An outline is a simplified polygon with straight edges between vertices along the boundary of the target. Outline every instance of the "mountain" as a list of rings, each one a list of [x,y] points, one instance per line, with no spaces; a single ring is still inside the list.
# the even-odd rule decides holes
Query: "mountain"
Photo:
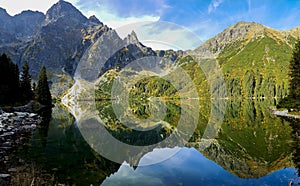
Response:
[[[30,11],[31,10],[21,12],[21,13],[14,16],[10,16],[6,11],[5,9],[0,8],[0,20],[2,24],[0,26],[1,33],[6,33],[16,40],[25,40],[33,36],[40,27],[45,18],[45,14],[44,16],[43,13]],[[2,36],[1,39],[6,39],[6,38]],[[5,44],[5,42],[1,42],[1,44]]]
[[[98,48],[102,45],[112,44],[111,51],[117,48],[117,52],[109,54],[107,60],[102,62],[102,69],[93,69],[94,71],[99,70],[99,76],[112,69],[121,69],[131,62],[142,57],[151,56],[163,57],[162,67],[167,71],[179,65],[184,66],[193,71],[189,71],[195,82],[202,82],[206,76],[193,68],[201,59],[214,59],[219,63],[225,78],[228,92],[227,97],[256,97],[260,98],[271,97],[284,97],[288,91],[288,66],[294,42],[300,35],[300,28],[284,31],[279,31],[254,22],[240,22],[229,27],[219,34],[205,42],[194,51],[154,51],[150,48],[140,43],[135,33],[130,33],[126,38],[122,39],[113,31],[94,16],[87,18],[70,3],[60,0],[49,9],[45,15],[39,12],[26,11],[11,17],[4,9],[0,9],[0,43],[0,53],[6,53],[20,66],[24,60],[28,62],[34,79],[43,63],[50,73],[50,79],[55,83],[63,76],[69,79],[67,84],[71,84],[70,80],[74,74],[78,64],[85,52],[96,53]],[[103,45],[101,50],[106,50]],[[118,48],[115,46],[123,46]]]
[[[281,31],[273,29],[257,23],[249,22],[240,22],[229,27],[222,32],[207,41],[190,53],[188,54],[198,59],[201,58],[212,58],[218,61],[225,77],[228,91],[228,97],[242,97],[271,98],[275,97],[280,98],[286,96],[288,91],[288,83],[289,79],[288,74],[288,68],[294,44],[296,40],[300,35],[299,28],[286,31]]]
[[[46,16],[39,12],[28,11],[24,11],[21,13],[14,16],[10,16],[4,9],[0,8],[0,19],[1,23],[0,28],[0,52],[8,54],[8,55],[15,63],[19,64],[20,55],[25,48],[29,40],[35,35],[36,31],[40,29],[43,22]]]
[[[167,71],[171,71],[175,69],[179,66],[186,70],[196,86],[198,90],[199,95],[203,96],[207,96],[209,92],[205,91],[203,87],[207,87],[206,77],[201,68],[209,69],[213,71],[212,67],[215,68],[212,62],[218,62],[215,64],[219,65],[225,80],[227,93],[226,97],[234,99],[242,97],[249,98],[265,99],[272,98],[280,98],[285,97],[288,93],[289,80],[288,73],[288,68],[294,44],[296,40],[300,35],[300,28],[296,28],[288,31],[279,31],[254,22],[240,22],[229,27],[214,37],[205,42],[193,51],[178,52],[170,51],[157,51],[157,56],[164,58],[161,60],[170,62],[162,67]],[[133,35],[131,39],[129,36],[126,40],[136,41]],[[147,83],[154,84],[152,80]],[[111,84],[108,81],[104,84]],[[152,87],[145,84],[145,87]],[[109,92],[109,89],[103,92]],[[140,91],[135,94],[141,94]],[[116,74],[113,72],[109,74]]]
[[[50,77],[54,94],[58,95],[65,91],[72,83],[71,79],[74,74],[78,64],[83,55],[93,44],[102,45],[112,42],[114,48],[117,42],[123,46],[128,46],[119,49],[119,51],[115,51],[106,62],[102,70],[104,72],[98,72],[98,76],[117,65],[121,68],[130,62],[141,57],[157,55],[152,49],[141,44],[134,32],[130,34],[123,40],[119,37],[117,33],[105,25],[94,16],[87,18],[77,9],[70,3],[60,0],[49,9],[45,15],[39,12],[25,11],[13,17],[8,14],[4,9],[0,9],[0,20],[4,21],[0,29],[0,53],[6,53],[16,63],[20,66],[24,60],[28,62],[33,78],[37,76],[41,66],[45,64]],[[59,81],[60,87],[56,85]],[[104,43],[102,39],[106,39]]]
[[[108,31],[109,28],[100,23],[98,25],[88,19],[78,10],[69,3],[64,1],[60,1],[53,5],[47,12],[42,27],[36,34],[24,52],[21,57],[21,61],[28,61],[34,75],[38,73],[38,69],[44,64],[46,68],[53,72],[60,72],[64,69],[70,73],[72,73],[78,63],[81,56],[90,43],[88,41],[84,41],[85,38],[96,33],[102,33]]]
[[[6,52],[11,57],[13,61],[19,65],[21,65],[23,61],[28,61],[33,76],[36,76],[43,63],[50,72],[62,72],[62,69],[72,74],[81,56],[84,52],[102,33],[106,32],[110,29],[102,23],[94,16],[87,18],[70,3],[63,1],[59,1],[50,8],[45,15],[39,12],[25,11],[12,17],[4,9],[0,9],[0,19],[3,23],[0,27],[0,34],[1,38],[0,43],[0,53]]]
[[[236,43],[241,42],[244,46],[258,39],[265,37],[278,41],[285,43],[291,46],[292,38],[296,38],[300,36],[299,30],[298,28],[287,31],[279,31],[268,27],[258,23],[252,22],[239,22],[227,28],[223,31],[214,37],[208,40],[198,47],[194,52],[198,53],[199,56],[204,57],[217,57],[221,52],[225,50],[225,48]]]

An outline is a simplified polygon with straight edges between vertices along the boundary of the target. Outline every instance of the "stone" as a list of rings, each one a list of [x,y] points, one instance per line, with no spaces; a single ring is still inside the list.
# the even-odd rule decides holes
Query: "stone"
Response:
[[[37,126],[34,124],[31,125],[32,128],[36,128]]]
[[[38,115],[34,113],[30,113],[29,116],[31,118],[36,118]]]
[[[22,127],[25,131],[26,130],[32,129],[32,127],[28,125],[26,125]]]
[[[10,142],[6,142],[1,145],[3,147],[9,147],[7,148],[12,147],[12,143]]]
[[[22,112],[15,112],[15,114],[19,117],[24,117],[28,116],[28,113]]]
[[[10,174],[0,174],[0,178],[4,178],[5,179],[10,177]]]
[[[8,169],[8,172],[17,172],[17,169],[15,168],[12,168]]]

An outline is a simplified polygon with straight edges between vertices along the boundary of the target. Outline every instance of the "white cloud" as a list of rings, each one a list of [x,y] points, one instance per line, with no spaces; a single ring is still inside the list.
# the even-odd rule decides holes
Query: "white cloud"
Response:
[[[159,21],[155,22],[139,22],[116,28],[116,30],[120,37],[123,38],[129,34],[134,30],[138,37],[139,41],[143,43],[143,44],[156,50],[165,50],[169,49],[180,50],[184,50],[193,49],[197,47],[202,43],[199,37],[191,31],[184,27],[168,22]]]
[[[113,28],[121,27],[127,25],[139,22],[145,22],[149,21],[154,22],[159,20],[161,18],[159,17],[152,16],[146,15],[139,17],[130,17],[122,18],[112,19],[107,21],[103,21],[108,25]]]
[[[208,9],[208,14],[209,14],[213,11],[217,9],[220,4],[223,3],[223,0],[214,0],[209,4]]]
[[[45,13],[52,5],[58,2],[58,0],[1,0],[0,3],[0,7],[1,7],[7,10],[8,13],[13,16],[14,15],[18,14],[25,10],[29,10],[38,11]],[[80,0],[65,0],[73,4],[77,3]]]
[[[83,12],[87,17],[94,15],[102,22],[112,28],[122,27],[122,26],[138,22],[152,21],[157,21],[161,18],[158,16],[145,15],[137,17],[133,16],[129,17],[120,17],[115,14],[110,12],[110,11],[103,8],[102,8],[98,10],[86,10],[88,11],[83,10]]]
[[[24,10],[30,10],[43,12],[45,13],[53,4],[57,2],[57,0],[46,0],[48,1],[42,0],[21,0],[23,1],[17,0],[1,0],[0,3],[0,7],[1,7],[7,10],[7,11],[10,15],[14,15],[20,13]]]

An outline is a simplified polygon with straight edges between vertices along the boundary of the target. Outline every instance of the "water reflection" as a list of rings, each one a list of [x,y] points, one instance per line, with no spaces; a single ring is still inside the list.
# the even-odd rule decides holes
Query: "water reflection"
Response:
[[[158,165],[167,173],[173,167],[168,164],[168,167],[163,164],[169,161],[175,164],[173,159],[181,159],[184,163],[175,168],[176,170],[174,174],[182,174],[181,176],[189,178],[191,180],[178,180],[176,176],[171,176],[166,173],[160,173],[164,176],[169,177],[168,181],[158,182],[167,185],[172,185],[174,179],[176,183],[191,183],[215,185],[221,184],[230,185],[283,185],[287,185],[291,179],[296,179],[294,174],[295,170],[292,168],[286,169],[286,167],[294,167],[293,160],[291,162],[293,149],[291,133],[292,129],[289,122],[280,119],[270,113],[268,107],[274,103],[273,100],[267,101],[240,100],[228,101],[224,122],[215,139],[210,139],[210,144],[207,149],[202,150],[199,146],[203,132],[199,132],[205,130],[205,125],[199,121],[197,129],[187,145],[187,146],[198,150],[198,153],[192,152],[193,156],[188,156],[189,150],[184,148],[177,154],[166,161]],[[145,169],[148,174],[153,171],[152,167],[144,168],[138,167],[136,171],[129,171],[129,178],[119,177],[117,173],[109,178],[105,184],[132,183],[141,183],[135,179],[141,176],[139,170]],[[197,170],[201,167],[204,171],[197,172],[201,175],[193,176],[184,174],[184,171]],[[206,163],[204,167],[202,164],[189,163],[199,158],[202,157],[202,161]],[[212,169],[220,174],[211,173],[209,174],[203,173]],[[157,179],[160,175],[156,175],[152,177]],[[118,171],[124,171],[124,164],[122,169]]]
[[[291,129],[288,122],[284,122],[269,112],[268,108],[272,103],[265,101],[242,100],[237,102],[228,102],[228,107],[222,127],[216,139],[210,148],[207,149],[202,153],[210,159],[216,162],[228,171],[241,178],[259,178],[286,167],[292,167],[291,156],[292,149],[290,145],[291,137],[290,135]]]
[[[37,138],[40,140],[43,147],[46,147],[48,134],[49,126],[52,116],[52,108],[50,109],[45,109],[41,110],[38,114],[43,118],[41,123],[38,129],[37,136],[38,134]]]
[[[292,160],[293,158],[294,165],[297,170],[298,174],[298,179],[295,179],[291,181],[293,182],[291,183],[300,185],[300,123],[298,119],[289,118],[285,117],[282,117],[282,120],[285,120],[289,122],[292,129],[291,134],[293,140],[292,145],[293,152],[292,150],[293,156]]]
[[[185,147],[174,147],[157,149],[140,157],[139,164],[148,164],[153,160],[166,156],[168,150],[176,150],[180,151],[165,161],[149,166],[139,166],[134,169],[129,165],[125,163],[121,166],[102,157],[91,148],[84,140],[73,117],[61,107],[57,106],[52,111],[41,113],[45,118],[41,127],[36,130],[26,148],[20,149],[14,156],[13,168],[17,168],[18,172],[14,174],[12,183],[16,185],[23,183],[30,184],[34,177],[36,185],[53,185],[57,184],[78,185],[98,185],[102,183],[106,185],[176,185],[180,184],[188,185],[287,185],[291,180],[296,184],[299,174],[293,167],[300,168],[300,155],[299,121],[279,118],[270,114],[268,107],[273,105],[273,101],[234,100],[228,101],[224,121],[215,139],[209,139],[209,146],[203,150],[200,146],[209,117],[210,108],[208,103],[200,103],[202,108],[194,134]],[[132,144],[143,144],[149,140],[153,144],[173,132],[179,119],[178,115],[181,111],[180,105],[175,102],[166,103],[166,121],[171,125],[163,125],[145,136],[145,131],[133,132],[120,123],[113,113],[111,102],[99,102],[97,107],[99,116],[102,120],[109,121],[106,127],[112,135],[120,140],[124,140]],[[146,104],[134,105],[133,115],[137,117],[152,105]],[[123,153],[116,149],[115,153]]]
[[[212,186],[229,185],[229,186],[236,185],[288,185],[290,178],[294,177],[294,169],[291,168],[278,171],[258,179],[243,179],[236,176],[225,170],[219,165],[213,161],[209,160],[198,151],[193,148],[182,148],[177,154],[166,161],[149,166],[141,166],[134,169],[124,162],[117,172],[113,174],[104,181],[102,185],[107,186],[136,185],[146,185],[151,186],[164,185],[168,186],[179,185],[189,185],[193,186],[200,185],[208,185]],[[145,159],[150,159],[154,156],[159,157],[171,149],[162,149],[152,153],[147,154],[141,161]]]
[[[20,149],[18,153],[14,155],[14,167],[21,171],[14,175],[11,182],[16,185],[20,185],[28,183],[29,186],[32,180],[35,179],[35,185],[55,185],[59,184],[76,185],[86,185],[87,182],[91,184],[98,185],[109,175],[114,172],[117,171],[120,165],[103,158],[93,151],[83,139],[74,122],[74,118],[62,108],[57,105],[53,110],[51,116],[51,111],[46,111],[40,114],[44,117],[42,126],[35,131],[28,145],[24,150]]]

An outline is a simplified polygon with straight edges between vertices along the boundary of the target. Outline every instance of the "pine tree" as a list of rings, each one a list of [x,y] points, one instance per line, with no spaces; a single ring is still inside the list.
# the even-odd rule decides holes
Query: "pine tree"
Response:
[[[47,74],[45,66],[43,65],[40,72],[38,79],[38,83],[36,88],[36,92],[37,100],[38,101],[42,104],[47,105],[51,105],[52,103],[51,94],[49,88],[47,77]]]
[[[8,57],[4,54],[3,53],[0,57],[0,104],[13,104],[19,101],[20,101],[19,78],[19,73],[18,66],[13,63],[9,57]]]
[[[29,101],[29,100],[33,99],[34,94],[33,93],[31,85],[31,77],[29,73],[29,67],[27,62],[25,61],[23,64],[22,68],[22,72],[20,81],[20,85],[23,96],[23,98],[25,101]]]
[[[290,81],[290,86],[289,90],[290,92],[290,96],[296,99],[300,99],[300,41],[299,39],[296,43],[293,53],[292,58],[290,62],[290,74],[289,74],[291,78]]]

